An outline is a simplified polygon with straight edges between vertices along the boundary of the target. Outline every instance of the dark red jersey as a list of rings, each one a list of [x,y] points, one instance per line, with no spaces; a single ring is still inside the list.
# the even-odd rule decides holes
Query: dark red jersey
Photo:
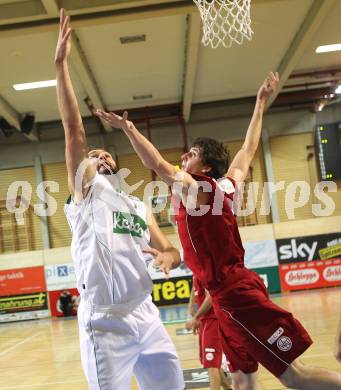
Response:
[[[194,215],[199,213],[199,210],[186,210],[181,201],[176,218],[180,238],[184,252],[184,258],[186,264],[203,285],[213,295],[220,290],[226,289],[238,280],[242,279],[246,269],[244,266],[244,251],[238,229],[236,219],[232,211],[231,204],[234,195],[232,191],[228,194],[222,190],[215,179],[202,175],[196,175],[192,174],[192,177],[199,182],[203,182],[211,186],[212,190],[209,194],[209,199],[208,204],[202,207],[206,208],[207,212],[200,212],[201,215]],[[230,180],[233,185],[234,181]]]
[[[211,294],[214,311],[219,323],[223,350],[230,363],[230,368],[232,372],[240,370],[247,374],[255,372],[259,362],[276,376],[280,377],[291,364],[296,359],[311,345],[312,341],[305,329],[290,313],[277,306],[270,300],[264,284],[258,275],[244,267],[244,253],[236,221],[229,202],[233,198],[233,194],[228,196],[220,189],[216,181],[206,176],[192,175],[195,180],[210,184],[212,188],[209,198],[207,212],[197,217],[181,203],[179,209],[177,220],[179,235],[183,247],[185,262],[202,284]]]

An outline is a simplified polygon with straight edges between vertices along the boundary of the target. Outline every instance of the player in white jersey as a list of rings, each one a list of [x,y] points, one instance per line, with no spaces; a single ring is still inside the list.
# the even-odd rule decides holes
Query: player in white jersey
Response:
[[[71,48],[71,31],[68,18],[61,10],[60,30],[55,59],[57,78],[57,94],[59,107],[65,132],[66,152],[66,161],[71,201],[64,208],[73,236],[71,249],[76,271],[77,285],[81,298],[78,314],[82,365],[91,390],[129,390],[132,374],[136,376],[140,389],[145,390],[184,390],[183,376],[175,348],[159,318],[159,312],[151,300],[152,282],[146,267],[146,252],[155,256],[155,262],[166,274],[180,263],[179,253],[169,242],[160,230],[152,214],[147,211],[143,202],[118,190],[116,174],[109,174],[117,171],[116,165],[110,154],[103,150],[94,150],[88,154],[84,128],[69,74],[67,61]],[[83,174],[79,175],[81,168],[85,166]]]

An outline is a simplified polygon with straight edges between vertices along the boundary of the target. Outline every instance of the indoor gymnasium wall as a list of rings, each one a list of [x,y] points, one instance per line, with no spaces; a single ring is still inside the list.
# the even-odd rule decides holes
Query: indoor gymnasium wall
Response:
[[[59,187],[59,192],[48,192],[55,200],[57,203],[57,208],[56,212],[48,218],[48,223],[50,242],[51,248],[55,248],[69,246],[71,242],[71,234],[70,229],[64,213],[64,206],[69,196],[69,193],[67,181],[67,172],[65,163],[52,163],[43,165],[43,176],[45,181],[54,181],[58,183]]]
[[[145,186],[152,181],[152,174],[150,170],[144,167],[141,161],[135,153],[131,153],[127,154],[118,155],[119,168],[128,168],[131,172],[129,176],[125,179],[129,185],[134,185],[143,179],[143,184],[135,190],[132,194],[143,200]],[[170,162],[174,164],[180,164],[180,156],[183,154],[182,149],[178,148],[174,149],[170,149],[160,150],[160,152],[165,159]],[[155,180],[159,180],[157,176]]]
[[[131,194],[143,200],[145,186],[152,180],[151,171],[144,167],[141,161],[138,156],[134,153],[129,153],[131,154],[126,154],[118,155],[117,160],[118,158],[118,164],[120,169],[125,168],[130,169],[130,174],[125,180],[128,184],[128,185],[132,186],[143,180],[143,183],[134,191]]]
[[[0,271],[3,270],[34,267],[44,265],[45,261],[44,254],[44,250],[36,250],[38,251],[20,252],[8,253],[4,254],[0,254]],[[67,249],[70,251],[70,248]]]
[[[315,203],[322,203],[315,196],[313,192],[316,185],[320,180],[318,176],[316,157],[315,150],[311,147],[313,144],[313,133],[308,133],[296,134],[274,137],[270,138],[270,144],[275,182],[285,181],[285,186],[283,190],[277,192],[278,203],[280,222],[290,221],[285,209],[285,191],[290,183],[297,181],[304,181],[309,184],[311,191],[309,200],[307,204],[295,210],[295,220],[301,220],[315,217],[312,211],[312,205]],[[341,215],[341,196],[340,179],[336,182],[338,189],[337,193],[328,192],[328,196],[332,198],[335,203],[335,209],[332,215]],[[314,157],[309,157],[309,153],[314,153]]]
[[[4,236],[4,241],[0,247],[0,253],[19,251],[26,251],[29,245],[31,250],[38,250],[42,248],[42,240],[40,226],[40,219],[33,211],[33,206],[39,202],[36,193],[36,186],[37,186],[34,167],[22,167],[24,168],[9,169],[0,171],[0,198],[2,201],[2,208],[1,217],[2,221],[0,221],[1,236]],[[26,218],[24,225],[18,225],[13,233],[17,244],[15,251],[7,238],[6,240],[6,232],[10,219],[13,218],[13,214],[8,213],[4,208],[6,203],[4,201],[7,197],[7,193],[10,186],[14,181],[27,181],[31,187],[32,193],[19,190],[19,194],[29,202],[30,212],[24,213],[30,217]]]
[[[266,174],[265,170],[263,154],[262,145],[260,144],[251,165],[253,169],[253,175],[252,179],[254,183],[259,183],[259,187],[257,195],[255,193],[256,199],[256,207],[258,223],[261,224],[266,224],[271,222],[271,215],[259,215],[259,212],[261,204],[263,193],[264,182],[266,181]],[[230,163],[241,148],[244,140],[235,140],[233,141],[227,141],[223,143],[230,154]]]
[[[290,221],[273,224],[274,235],[276,239],[280,239],[290,237],[312,236],[316,235],[340,232],[341,222],[341,215],[335,215],[337,216],[316,218],[302,220]]]
[[[71,254],[70,248],[71,247],[67,246],[65,247],[61,247],[43,250],[43,257],[44,265],[55,265],[62,264],[71,263],[73,262]]]

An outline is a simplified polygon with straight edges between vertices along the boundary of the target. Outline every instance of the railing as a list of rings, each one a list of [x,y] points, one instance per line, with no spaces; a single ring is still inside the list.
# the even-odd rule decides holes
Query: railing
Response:
[[[27,207],[27,201],[19,195],[17,198],[12,200],[0,199],[0,253],[6,253],[22,251],[28,251],[33,250],[33,208],[30,206]],[[15,207],[19,207],[19,205],[26,205],[25,210],[22,214],[22,223],[18,223],[15,213],[8,211],[7,206],[9,204]]]

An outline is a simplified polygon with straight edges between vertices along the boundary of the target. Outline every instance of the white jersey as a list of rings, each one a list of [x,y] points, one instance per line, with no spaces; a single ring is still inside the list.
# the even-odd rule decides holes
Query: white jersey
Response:
[[[137,198],[125,194],[114,188],[109,177],[97,173],[87,196],[80,204],[76,205],[73,201],[65,206],[65,212],[73,235],[71,247],[71,251],[76,270],[77,287],[82,297],[93,304],[100,305],[123,304],[130,304],[134,306],[145,299],[152,291],[153,283],[148,273],[145,260],[149,257],[142,252],[150,243],[150,235],[147,223],[147,211],[145,205]]]

